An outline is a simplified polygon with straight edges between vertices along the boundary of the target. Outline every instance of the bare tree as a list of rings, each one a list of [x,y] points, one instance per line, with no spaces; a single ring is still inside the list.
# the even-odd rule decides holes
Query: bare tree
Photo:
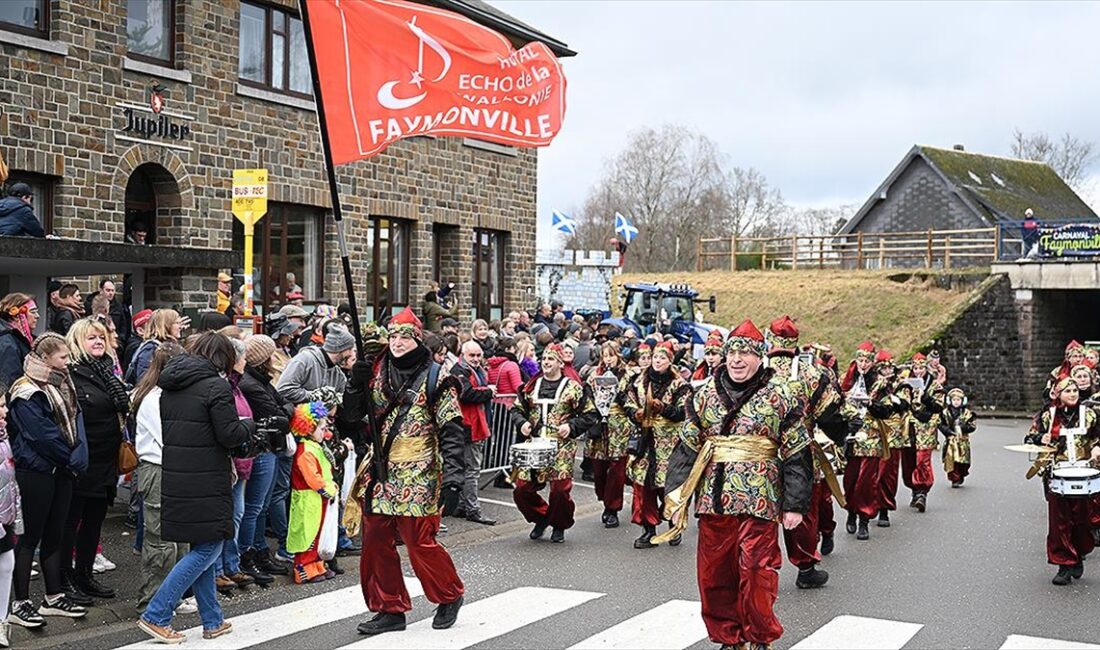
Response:
[[[1014,157],[1046,163],[1060,175],[1071,188],[1081,191],[1087,181],[1087,172],[1097,159],[1094,143],[1082,140],[1066,132],[1059,141],[1052,140],[1046,133],[1040,132],[1025,134],[1017,128],[1014,132],[1011,150]]]
[[[847,204],[843,205],[814,208],[807,208],[796,210],[788,217],[787,221],[792,229],[789,234],[811,235],[818,236],[835,234],[858,210],[858,204]]]

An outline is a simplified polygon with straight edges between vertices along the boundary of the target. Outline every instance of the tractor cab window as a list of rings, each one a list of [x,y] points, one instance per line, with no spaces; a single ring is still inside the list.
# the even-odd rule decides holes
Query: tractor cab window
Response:
[[[660,306],[662,311],[661,315],[663,319],[671,321],[694,321],[694,306],[692,301],[688,297],[662,296]]]
[[[640,325],[650,325],[656,322],[657,302],[657,295],[653,293],[649,293],[635,290],[628,292],[624,307],[624,317],[629,320]]]

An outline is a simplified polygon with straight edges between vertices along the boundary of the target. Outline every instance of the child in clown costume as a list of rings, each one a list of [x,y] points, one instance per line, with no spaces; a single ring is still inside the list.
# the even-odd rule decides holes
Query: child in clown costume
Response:
[[[298,442],[291,473],[291,500],[287,542],[287,550],[294,554],[294,579],[296,583],[319,582],[335,577],[335,573],[326,569],[324,561],[317,552],[322,525],[327,509],[333,506],[340,492],[334,481],[332,467],[334,462],[331,453],[320,443],[332,435],[328,428],[328,410],[321,401],[298,405],[290,422],[290,430]]]

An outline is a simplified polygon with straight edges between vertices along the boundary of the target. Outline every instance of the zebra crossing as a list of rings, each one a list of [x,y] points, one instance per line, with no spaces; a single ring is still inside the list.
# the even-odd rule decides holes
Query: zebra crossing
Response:
[[[410,624],[406,632],[375,637],[361,637],[352,643],[337,646],[337,650],[365,650],[395,648],[438,650],[457,650],[485,644],[555,616],[567,617],[585,604],[610,596],[598,592],[557,588],[524,586],[465,603],[456,625],[448,631],[431,630],[431,616]],[[233,633],[213,640],[202,640],[202,626],[184,630],[190,644],[205,650],[233,650],[265,646],[287,637],[344,621],[350,627],[365,614],[359,586],[340,589],[247,614],[229,617],[234,629]],[[708,640],[698,601],[673,599],[605,628],[570,646],[567,650],[684,650]],[[779,644],[795,650],[900,650],[908,645],[925,625],[916,623],[841,614],[800,640],[784,639]],[[998,650],[1100,650],[1098,644],[1013,634],[1006,637]],[[423,589],[416,578],[405,578],[410,595],[423,607]],[[163,647],[145,641],[123,646],[123,650],[151,650]],[[562,632],[574,633],[578,626],[563,618]],[[567,647],[564,637],[558,646],[542,638],[539,644],[549,647]]]

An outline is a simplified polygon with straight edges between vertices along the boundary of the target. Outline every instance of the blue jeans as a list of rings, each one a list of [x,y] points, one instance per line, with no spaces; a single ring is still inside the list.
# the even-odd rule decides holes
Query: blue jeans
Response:
[[[238,480],[233,487],[233,503],[234,537],[224,541],[222,553],[215,560],[214,567],[215,575],[231,575],[240,572],[240,551],[237,544],[236,535],[239,530],[244,511],[244,481]]]
[[[144,620],[158,626],[166,626],[171,623],[175,607],[188,588],[192,586],[204,629],[215,629],[224,622],[224,617],[216,596],[214,562],[222,554],[223,540],[191,545],[190,551],[174,566],[149,603],[143,615]]]
[[[277,460],[274,484],[269,502],[268,516],[272,529],[278,539],[278,550],[285,554],[288,529],[288,507],[290,488],[290,479],[292,463],[292,458],[280,455]]]
[[[267,547],[263,537],[266,518],[266,507],[272,491],[277,462],[274,453],[266,452],[254,458],[250,478],[245,482],[244,495],[244,510],[237,536],[237,544],[241,553],[256,549]],[[258,536],[260,542],[259,546],[255,541]]]

